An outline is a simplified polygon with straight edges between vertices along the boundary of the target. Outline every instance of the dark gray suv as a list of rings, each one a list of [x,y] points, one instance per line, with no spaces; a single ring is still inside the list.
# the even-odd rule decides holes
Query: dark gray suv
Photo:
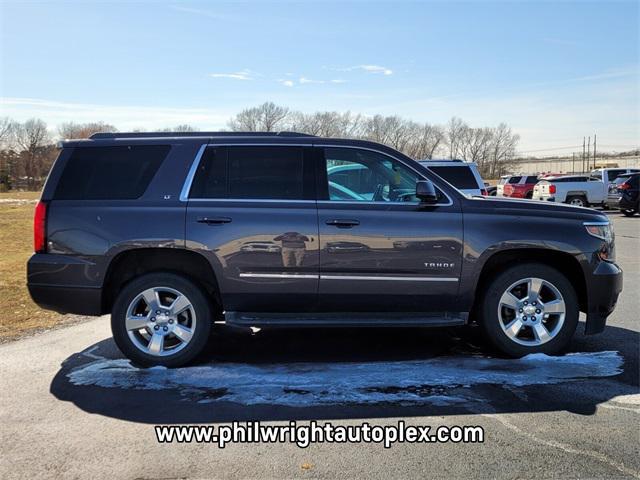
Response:
[[[292,133],[262,134],[205,133],[185,134],[146,133],[142,134],[96,134],[89,140],[65,141],[46,183],[35,217],[35,253],[28,263],[28,285],[32,298],[45,309],[88,315],[111,313],[113,334],[118,347],[138,365],[182,366],[201,352],[216,321],[241,326],[456,326],[476,322],[493,345],[511,357],[537,352],[556,353],[566,346],[575,331],[580,311],[586,312],[586,333],[601,332],[622,288],[622,272],[614,262],[614,238],[607,216],[588,209],[527,201],[467,196],[417,162],[383,145],[362,141],[322,138]]]

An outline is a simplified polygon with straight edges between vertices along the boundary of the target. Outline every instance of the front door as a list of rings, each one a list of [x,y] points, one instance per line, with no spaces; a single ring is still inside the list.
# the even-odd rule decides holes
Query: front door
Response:
[[[314,310],[317,298],[319,262],[318,230],[315,188],[314,165],[304,152],[312,149],[296,146],[208,146],[195,173],[186,215],[186,230],[187,248],[200,252],[209,259],[215,270],[226,312],[301,312]]]
[[[416,181],[421,177],[410,165],[382,153],[365,149],[322,147],[320,156],[318,213],[320,240],[320,268],[319,307],[326,311],[386,311],[431,312],[455,311],[462,257],[462,217],[458,203],[440,192],[441,199],[436,206],[421,206],[415,196]]]

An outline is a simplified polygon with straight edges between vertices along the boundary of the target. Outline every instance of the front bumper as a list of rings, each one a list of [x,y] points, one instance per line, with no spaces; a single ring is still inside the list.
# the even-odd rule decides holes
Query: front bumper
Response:
[[[624,210],[632,210],[637,208],[638,206],[638,202],[637,198],[634,200],[629,199],[623,196],[624,197],[621,197],[617,206],[621,209]]]
[[[604,330],[607,318],[613,311],[616,305],[618,297],[622,290],[623,286],[623,272],[615,263],[609,262],[601,261],[591,273],[586,276],[587,296],[587,315],[585,331],[587,335],[600,333]]]

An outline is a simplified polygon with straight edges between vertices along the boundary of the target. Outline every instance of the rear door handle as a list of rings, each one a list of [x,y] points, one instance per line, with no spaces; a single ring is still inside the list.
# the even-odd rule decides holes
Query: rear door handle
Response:
[[[228,217],[198,217],[197,220],[198,223],[202,223],[210,225],[218,225],[222,224],[229,223],[233,220],[232,219]]]
[[[324,223],[331,226],[335,226],[339,228],[351,228],[351,227],[359,225],[361,223],[357,220],[353,219],[335,219],[331,220],[328,220]]]

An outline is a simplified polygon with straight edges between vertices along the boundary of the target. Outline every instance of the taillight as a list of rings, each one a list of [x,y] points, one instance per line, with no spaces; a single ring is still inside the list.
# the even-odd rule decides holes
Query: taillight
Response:
[[[481,195],[484,196],[488,196],[488,192],[487,189],[481,189]]]
[[[630,187],[630,185],[626,183],[622,183],[616,188],[619,190],[628,190]]]
[[[37,253],[42,253],[46,252],[46,233],[47,211],[47,205],[44,201],[39,201],[36,206],[34,216],[34,251]]]
[[[556,192],[556,186],[554,184],[550,184],[549,187],[549,193],[551,194],[555,194]]]

